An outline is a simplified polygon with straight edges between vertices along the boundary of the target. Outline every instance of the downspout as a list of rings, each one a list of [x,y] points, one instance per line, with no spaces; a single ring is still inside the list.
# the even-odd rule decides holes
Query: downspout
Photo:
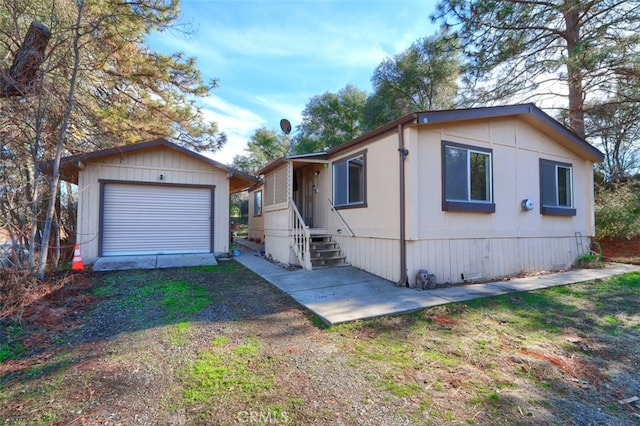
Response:
[[[398,286],[408,287],[406,248],[406,221],[405,182],[405,161],[408,156],[409,152],[404,145],[404,140],[403,125],[398,123],[398,141],[399,145],[398,149],[399,155],[399,187],[400,233],[400,280],[395,284]]]

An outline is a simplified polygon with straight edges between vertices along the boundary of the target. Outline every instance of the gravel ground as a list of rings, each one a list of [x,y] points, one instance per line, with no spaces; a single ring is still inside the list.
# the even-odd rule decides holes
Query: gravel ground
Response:
[[[402,413],[409,404],[400,398],[390,399],[376,390],[352,364],[350,356],[340,349],[297,303],[245,269],[237,283],[216,280],[213,303],[196,315],[186,343],[179,345],[172,344],[168,341],[161,310],[144,304],[131,311],[118,308],[123,294],[113,293],[100,303],[83,324],[72,345],[86,345],[93,348],[80,372],[83,377],[93,377],[91,388],[109,390],[99,398],[100,403],[83,417],[90,423],[110,420],[124,424],[232,424],[264,419],[270,414],[259,407],[228,400],[222,407],[200,404],[181,406],[174,411],[169,409],[181,384],[179,375],[174,374],[192,362],[216,338],[224,336],[235,342],[251,337],[259,339],[262,351],[261,358],[278,358],[276,386],[270,390],[266,400],[285,401],[292,395],[304,402],[304,408],[296,407],[295,424],[323,424],[400,425],[412,423]],[[116,291],[127,291],[127,285],[139,285],[140,277],[134,276]],[[171,273],[180,278],[183,270],[158,271],[166,280]],[[198,279],[205,285],[211,278],[211,274],[205,273]],[[144,363],[143,358],[153,357],[153,363]],[[105,350],[109,351],[109,357],[102,356]]]
[[[82,287],[92,294],[84,307],[64,305],[50,307],[46,318],[73,318],[63,327],[53,327],[52,337],[22,360],[3,363],[0,378],[0,424],[119,425],[278,424],[321,425],[524,424],[615,425],[640,424],[640,407],[633,404],[622,410],[615,401],[640,394],[639,312],[631,312],[626,322],[637,325],[631,333],[590,336],[581,329],[567,327],[554,342],[514,335],[507,321],[488,311],[472,321],[456,320],[465,315],[465,305],[439,307],[420,313],[327,329],[289,297],[233,261],[218,270],[192,268],[96,274],[90,280],[98,285]],[[247,397],[238,386],[209,399],[189,401],[185,390],[194,383],[189,376],[192,366],[212,351],[214,341],[230,342],[225,356],[236,357],[239,349],[254,341],[257,351],[245,362],[248,370],[271,386]],[[189,314],[171,315],[155,295],[144,292],[151,284],[188,280],[205,288],[210,301],[203,309]],[[395,391],[384,384],[391,382],[406,386]],[[70,300],[68,295],[56,298],[60,301]],[[33,339],[42,328],[33,328]],[[416,368],[414,357],[424,364]],[[448,363],[447,358],[463,362]]]

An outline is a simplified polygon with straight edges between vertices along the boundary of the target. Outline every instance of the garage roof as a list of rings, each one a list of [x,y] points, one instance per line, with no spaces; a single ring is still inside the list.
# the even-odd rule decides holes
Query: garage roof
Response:
[[[230,184],[230,192],[233,193],[242,191],[256,184],[259,180],[252,176],[183,147],[164,139],[158,139],[150,141],[128,145],[121,146],[64,157],[61,160],[60,169],[61,179],[77,184],[79,172],[82,167],[82,163],[84,163],[110,156],[117,155],[123,155],[132,152],[157,149],[159,147],[165,147],[179,152],[217,168],[221,169],[228,173]],[[49,162],[44,168],[51,169],[51,163]]]

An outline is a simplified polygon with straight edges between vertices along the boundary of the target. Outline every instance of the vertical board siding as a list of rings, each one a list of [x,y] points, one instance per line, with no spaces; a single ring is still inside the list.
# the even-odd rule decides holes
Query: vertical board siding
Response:
[[[264,176],[264,205],[267,206],[273,205],[275,203],[274,199],[275,181],[275,173]]]
[[[435,274],[438,283],[454,283],[462,281],[462,274],[474,276],[479,273],[479,279],[495,279],[525,273],[560,270],[569,268],[583,252],[577,251],[580,244],[580,251],[588,252],[590,241],[589,237],[564,237],[560,238],[523,238],[434,240],[408,241],[408,268],[410,282],[414,282],[416,273],[421,269],[426,269]]]
[[[286,206],[282,208],[269,209],[263,209],[265,246],[265,255],[269,258],[286,263],[290,262],[290,246],[289,223],[289,212]]]
[[[264,199],[263,201],[265,206],[269,206],[281,203],[287,202],[288,196],[288,177],[290,173],[288,164],[283,165],[283,166],[264,176]]]
[[[99,180],[131,182],[143,182],[161,184],[187,184],[215,186],[214,216],[214,240],[213,249],[214,253],[229,252],[229,185],[227,172],[170,149],[160,148],[152,151],[134,152],[110,157],[87,163],[84,170],[79,172],[78,204],[79,230],[77,237],[83,259],[90,262],[98,257],[99,208]],[[161,173],[164,180],[158,179]]]
[[[343,252],[346,256],[346,261],[357,268],[365,270],[373,274],[394,282],[400,280],[399,261],[399,240],[376,238],[362,238],[339,235],[332,236],[338,243]]]
[[[287,196],[288,168],[286,167],[277,170],[275,176],[275,191],[274,198],[276,204],[286,202],[288,197]]]

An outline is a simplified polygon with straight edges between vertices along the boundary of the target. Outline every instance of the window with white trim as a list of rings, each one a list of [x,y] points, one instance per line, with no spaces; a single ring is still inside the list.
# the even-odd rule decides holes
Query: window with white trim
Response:
[[[361,207],[366,205],[366,153],[360,153],[352,157],[334,162],[333,165],[333,202],[336,207]]]
[[[540,211],[542,214],[563,215],[574,216],[576,213],[573,202],[573,193],[572,189],[573,173],[571,164],[542,159],[540,159],[540,194],[541,204]]]
[[[442,209],[448,211],[462,211],[495,212],[495,205],[493,201],[492,172],[492,150],[443,141],[442,148],[442,174],[443,198]]]

